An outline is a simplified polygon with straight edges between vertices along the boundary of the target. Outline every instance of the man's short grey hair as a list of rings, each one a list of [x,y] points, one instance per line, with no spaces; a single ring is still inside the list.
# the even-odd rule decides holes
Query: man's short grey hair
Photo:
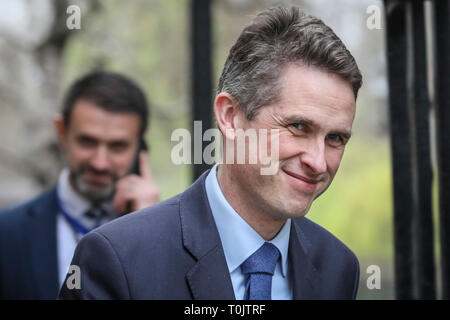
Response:
[[[227,92],[232,96],[243,110],[246,116],[250,120],[255,117],[260,107],[276,103],[279,99],[281,74],[288,63],[295,63],[303,65],[312,66],[337,75],[351,84],[356,101],[358,91],[362,84],[362,76],[354,58],[334,32],[319,19],[303,12],[297,7],[293,6],[288,8],[280,7],[274,7],[261,12],[244,29],[230,51],[222,72],[216,93]]]

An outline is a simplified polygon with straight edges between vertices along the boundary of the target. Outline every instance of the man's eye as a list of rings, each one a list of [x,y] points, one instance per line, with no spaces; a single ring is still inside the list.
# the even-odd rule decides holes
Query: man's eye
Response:
[[[78,139],[78,140],[81,145],[85,147],[95,147],[96,145],[96,141],[93,139],[91,139],[86,137],[82,137]]]
[[[293,127],[297,130],[304,130],[305,128],[305,126],[303,124],[299,123],[294,123],[292,124],[289,125]]]
[[[111,150],[115,151],[116,152],[120,152],[126,149],[127,145],[123,143],[114,143],[110,145]]]
[[[340,135],[336,134],[329,134],[328,136],[327,134],[327,139],[331,144],[333,146],[340,146],[345,144],[345,142],[343,138]]]

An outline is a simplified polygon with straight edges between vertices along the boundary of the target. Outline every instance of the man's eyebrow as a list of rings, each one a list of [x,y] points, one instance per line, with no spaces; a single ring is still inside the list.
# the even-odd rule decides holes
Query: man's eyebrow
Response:
[[[118,139],[117,140],[113,140],[106,142],[110,145],[119,144],[129,144],[130,142],[129,140],[125,139]]]
[[[100,140],[96,137],[86,133],[80,133],[76,136],[78,140],[79,139],[86,139],[98,142],[105,143],[109,145],[116,144],[129,144],[130,142],[130,140],[126,138],[119,138],[106,141],[102,141]]]
[[[334,131],[329,133],[334,134],[335,134],[343,137],[344,139],[349,140],[351,138],[352,134],[352,132],[346,131]]]
[[[287,124],[297,123],[306,125],[314,127],[319,127],[319,125],[317,123],[310,119],[305,118],[301,116],[295,115],[291,115],[289,116],[283,117],[283,121]]]
[[[287,125],[289,124],[296,123],[309,126],[310,127],[320,128],[319,124],[313,120],[297,115],[290,115],[292,116],[287,116],[283,118],[283,120]],[[352,134],[352,132],[347,130],[333,130],[329,133],[332,134],[336,134],[341,136],[348,140],[349,139],[351,138]]]
[[[84,133],[78,133],[76,136],[76,138],[80,139],[84,139],[97,140],[96,138],[88,134]]]

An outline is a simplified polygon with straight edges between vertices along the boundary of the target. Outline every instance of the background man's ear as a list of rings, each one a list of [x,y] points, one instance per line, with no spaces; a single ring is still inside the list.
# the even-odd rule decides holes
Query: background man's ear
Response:
[[[53,121],[60,146],[63,148],[65,147],[65,141],[67,134],[67,130],[63,120],[61,116],[60,115],[56,115],[53,119]]]
[[[214,105],[214,111],[218,126],[223,135],[225,139],[234,140],[234,130],[239,127],[239,122],[238,118],[242,112],[237,103],[235,99],[229,94],[225,92],[221,92],[223,93],[218,94],[215,100]]]

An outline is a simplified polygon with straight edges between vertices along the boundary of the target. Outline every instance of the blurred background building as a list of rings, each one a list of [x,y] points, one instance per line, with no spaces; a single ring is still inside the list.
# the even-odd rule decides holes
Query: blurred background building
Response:
[[[162,192],[162,199],[166,199],[184,190],[191,182],[191,166],[180,166],[168,161],[173,144],[170,139],[172,130],[191,127],[190,101],[190,88],[192,77],[190,70],[190,0],[71,1],[53,0],[0,0],[0,208],[16,204],[38,194],[55,183],[61,167],[61,161],[52,122],[53,116],[59,111],[62,95],[73,80],[94,68],[121,72],[136,80],[145,90],[151,103],[152,117],[147,137],[150,148],[150,161],[154,177]],[[276,4],[296,4],[327,23],[343,41],[354,56],[363,74],[364,83],[358,99],[353,138],[349,143],[339,171],[329,190],[315,202],[307,216],[332,232],[355,252],[361,262],[361,273],[359,299],[394,299],[393,263],[394,259],[392,189],[387,108],[388,92],[387,88],[384,9],[382,0],[309,0],[287,1],[255,0],[216,0],[211,2],[213,87],[214,89],[229,50],[243,27],[258,11]],[[366,282],[370,275],[366,270],[371,265],[378,265],[381,271],[381,289],[368,289]],[[80,29],[68,29],[66,20],[72,15],[66,11],[70,5],[77,5],[81,11]],[[379,8],[380,25],[371,28],[368,22]]]

